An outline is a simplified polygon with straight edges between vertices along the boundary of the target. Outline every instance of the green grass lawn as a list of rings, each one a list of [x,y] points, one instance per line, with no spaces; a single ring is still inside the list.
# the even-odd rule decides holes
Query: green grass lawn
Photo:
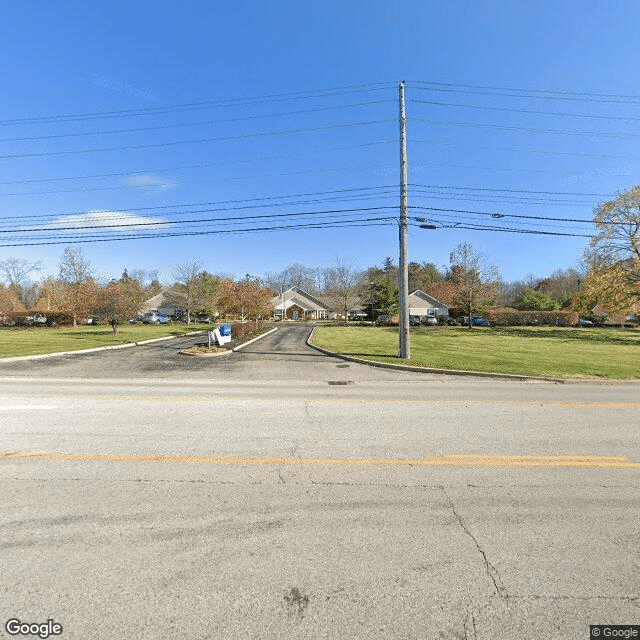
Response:
[[[168,325],[145,325],[141,324],[131,325],[125,324],[121,325],[119,334],[114,334],[112,328],[108,325],[68,327],[40,327],[18,328],[4,327],[0,329],[0,358],[5,357],[41,354],[69,351],[135,342],[166,336],[179,336],[191,331],[212,329],[213,325],[173,323]]]
[[[640,378],[640,330],[607,328],[552,328],[534,327],[474,328],[449,327],[417,328],[411,330],[411,360],[402,360],[396,357],[398,349],[398,328],[353,326],[355,327],[317,327],[313,341],[317,346],[347,355],[381,362],[448,369],[560,377],[592,377],[618,379],[627,378]]]

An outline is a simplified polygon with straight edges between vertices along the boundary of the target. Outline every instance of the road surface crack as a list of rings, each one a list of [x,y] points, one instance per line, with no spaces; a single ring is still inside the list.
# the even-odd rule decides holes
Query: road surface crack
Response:
[[[487,575],[492,581],[496,594],[502,598],[507,599],[508,595],[507,589],[501,579],[498,571],[494,565],[489,561],[486,554],[479,544],[477,540],[469,530],[461,517],[456,510],[454,505],[448,493],[443,485],[438,485],[445,496],[452,511],[456,519],[466,534],[473,542],[479,553],[481,554]]]
[[[471,609],[472,605],[471,600],[468,600],[467,607],[465,617],[463,621],[463,628],[465,640],[469,640],[471,638],[477,640],[477,634],[475,621],[475,617]],[[469,635],[471,631],[472,635]]]

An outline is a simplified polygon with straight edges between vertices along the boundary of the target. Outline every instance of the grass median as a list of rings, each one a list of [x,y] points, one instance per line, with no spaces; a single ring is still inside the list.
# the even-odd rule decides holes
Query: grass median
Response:
[[[183,335],[192,331],[210,329],[214,326],[177,323],[165,325],[146,325],[140,324],[120,326],[120,332],[116,335],[109,325],[66,327],[52,327],[4,328],[0,329],[0,358],[7,357],[33,355],[80,350],[84,349],[117,345],[138,342],[154,338]]]
[[[499,327],[467,329],[460,327],[440,327],[416,328],[411,330],[411,360],[398,359],[398,327],[325,327],[316,328],[313,343],[317,346],[346,355],[379,362],[446,369],[542,376],[619,379],[640,378],[640,329],[593,328]]]

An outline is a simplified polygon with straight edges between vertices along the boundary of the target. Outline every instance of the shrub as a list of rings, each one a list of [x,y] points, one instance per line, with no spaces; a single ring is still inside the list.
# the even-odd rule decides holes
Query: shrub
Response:
[[[497,311],[489,310],[486,314],[492,325],[497,326],[534,326],[538,325],[561,326],[573,326],[577,325],[579,318],[579,314],[575,311]]]
[[[236,323],[232,324],[232,337],[234,341],[236,341],[249,334],[250,334],[262,331],[264,328],[265,322],[264,320],[260,320],[256,322]]]

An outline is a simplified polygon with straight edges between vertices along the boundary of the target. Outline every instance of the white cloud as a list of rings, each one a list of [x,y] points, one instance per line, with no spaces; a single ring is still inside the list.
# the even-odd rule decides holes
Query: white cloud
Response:
[[[178,187],[177,183],[162,178],[149,173],[140,173],[138,174],[132,174],[123,180],[124,184],[128,186],[134,186],[142,188],[145,192],[162,192]]]
[[[165,226],[166,222],[160,218],[141,216],[124,212],[99,210],[93,210],[88,212],[60,217],[56,219],[54,224],[60,227],[76,229],[86,231],[88,227],[95,230],[102,228],[111,231],[121,231],[126,232],[150,230],[161,228]],[[130,226],[132,225],[145,225],[143,226]]]

